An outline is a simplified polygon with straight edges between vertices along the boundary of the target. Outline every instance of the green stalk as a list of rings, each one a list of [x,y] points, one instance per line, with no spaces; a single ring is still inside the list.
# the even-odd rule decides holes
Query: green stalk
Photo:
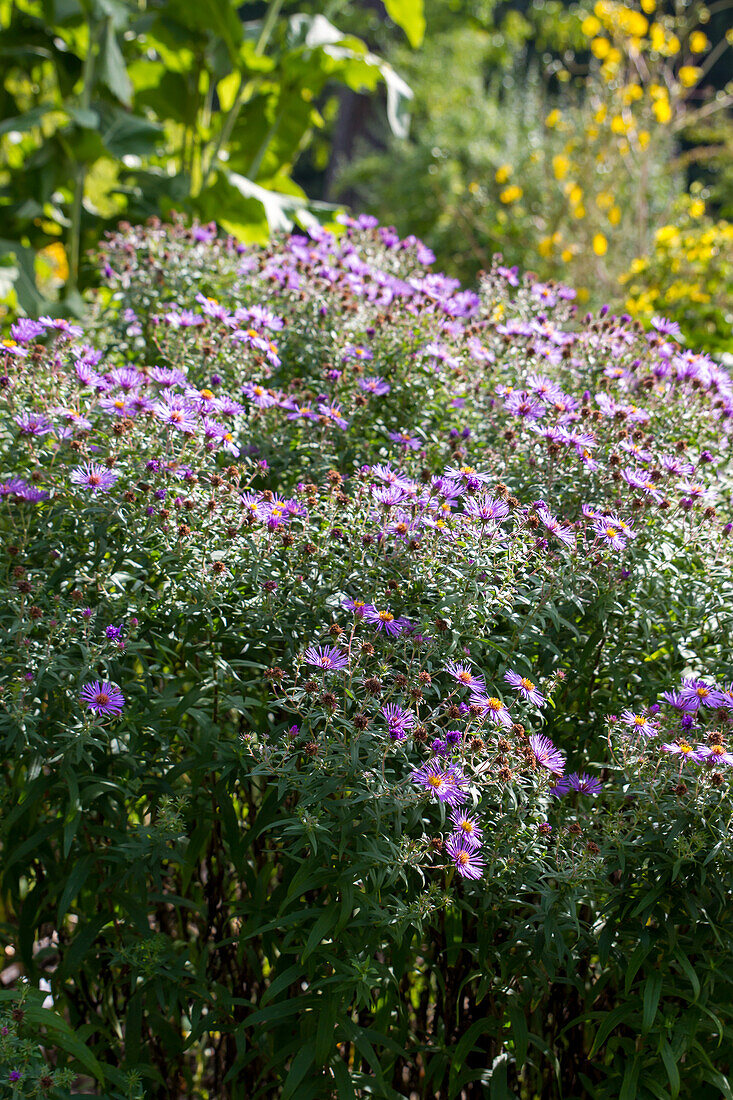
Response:
[[[69,234],[69,277],[67,281],[66,296],[77,291],[79,275],[81,243],[81,222],[86,172],[85,164],[79,163],[74,171],[74,187]],[[80,100],[80,109],[89,110],[91,102],[94,76],[94,66],[97,34],[91,16],[88,20],[89,42],[87,53],[83,63],[82,76],[83,83]]]
[[[207,167],[203,175],[198,193],[202,191],[207,184],[221,152],[229,140],[241,109],[251,97],[255,86],[255,82],[245,82],[245,77],[242,71],[235,99],[223,125]],[[255,48],[255,55],[262,56],[268,44],[284,1],[285,0],[271,0]],[[249,92],[245,96],[245,91],[249,85]]]

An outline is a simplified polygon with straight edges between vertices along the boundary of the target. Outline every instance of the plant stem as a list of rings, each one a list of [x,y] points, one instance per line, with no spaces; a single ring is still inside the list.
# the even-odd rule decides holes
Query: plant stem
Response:
[[[81,221],[83,209],[83,198],[86,174],[86,166],[82,163],[78,163],[74,172],[74,187],[69,234],[69,277],[67,281],[66,294],[77,291],[78,285],[81,245]],[[89,110],[91,102],[94,71],[97,31],[90,16],[88,20],[89,41],[87,54],[84,60],[82,75],[83,83],[80,100],[81,110]]]
[[[198,193],[204,189],[209,179],[222,150],[228,142],[238,117],[240,110],[251,97],[257,82],[245,82],[245,75],[242,70],[235,99],[225,120],[206,169],[203,173]],[[283,0],[270,0],[270,2],[254,52],[257,57],[263,55],[274,29],[276,21],[283,4]]]

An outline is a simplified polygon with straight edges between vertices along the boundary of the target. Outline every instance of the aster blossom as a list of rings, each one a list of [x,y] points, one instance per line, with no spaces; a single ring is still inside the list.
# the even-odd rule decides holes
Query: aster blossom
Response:
[[[119,477],[118,473],[95,462],[91,461],[74,468],[69,476],[72,483],[88,489],[95,493],[100,492],[108,492],[115,484]]]
[[[415,723],[415,717],[411,712],[403,710],[399,705],[389,704],[380,709],[387,722],[390,735],[393,740],[403,740],[406,736],[408,730],[414,727]]]
[[[500,698],[494,696],[471,695],[470,702],[471,707],[479,707],[485,717],[486,715],[494,725],[510,728],[513,723],[509,710]]]
[[[483,830],[473,817],[461,809],[457,808],[451,812],[451,821],[453,825],[454,835],[459,838],[468,846],[474,848],[478,848],[483,838]]]
[[[465,838],[453,835],[446,841],[445,850],[455,867],[458,874],[463,877],[476,880],[482,877],[484,866],[484,862],[476,846],[472,846]]]
[[[504,675],[504,680],[512,687],[516,690],[521,697],[539,707],[545,706],[546,698],[538,691],[535,684],[526,677],[522,677],[516,672],[509,670]]]
[[[573,790],[583,794],[598,794],[602,788],[602,782],[596,778],[590,776],[586,773],[572,773],[563,777],[550,789],[552,794],[557,796],[561,796]]]
[[[475,691],[482,692],[486,690],[483,677],[479,676],[475,676],[468,665],[464,663],[457,663],[453,661],[449,661],[445,667],[445,671],[459,683]]]
[[[113,682],[103,681],[94,681],[83,685],[80,694],[81,701],[86,704],[88,710],[96,714],[118,717],[121,713],[125,703],[125,698],[118,685]]]
[[[447,764],[439,758],[434,758],[413,771],[410,778],[412,782],[421,787],[440,801],[452,807],[458,806],[466,800],[467,794],[464,788],[466,781],[464,774],[458,765],[452,764]]]
[[[321,646],[319,647],[311,646],[305,651],[304,658],[308,664],[322,669],[325,671],[338,671],[348,666],[348,656],[336,647],[332,646]]]
[[[559,776],[563,774],[565,766],[565,756],[553,743],[550,738],[542,734],[532,734],[529,739],[529,745],[538,763],[554,774]]]

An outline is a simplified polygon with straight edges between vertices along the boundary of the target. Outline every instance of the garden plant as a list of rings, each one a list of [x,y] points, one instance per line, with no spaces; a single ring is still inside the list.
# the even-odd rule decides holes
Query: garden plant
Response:
[[[656,315],[648,333],[628,316],[579,308],[574,291],[493,262],[474,293],[434,270],[431,250],[365,216],[248,247],[200,222],[120,227],[98,254],[101,283],[84,322],[20,318],[1,345],[0,514],[3,568],[0,847],[0,930],[7,977],[0,995],[0,1091],[4,1097],[66,1097],[80,1090],[111,1098],[438,1098],[652,1100],[733,1098],[732,730],[733,708],[730,468],[733,384],[725,370],[684,342],[676,325]]]

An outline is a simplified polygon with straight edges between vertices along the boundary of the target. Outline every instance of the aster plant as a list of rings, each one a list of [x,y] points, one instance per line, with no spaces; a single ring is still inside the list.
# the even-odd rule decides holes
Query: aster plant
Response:
[[[365,218],[343,218],[338,228],[275,238],[267,249],[246,247],[208,227],[152,224],[111,235],[99,258],[102,283],[84,327],[23,320],[3,344],[0,509],[4,561],[1,856],[2,941],[17,968],[0,1000],[20,1005],[19,975],[42,1000],[14,1024],[18,1043],[35,1043],[54,1071],[84,1072],[107,1097],[507,1097],[587,1098],[680,1095],[680,1074],[701,1100],[724,1094],[733,1063],[729,825],[733,811],[730,451],[733,387],[729,374],[661,323],[647,336],[627,318],[579,313],[570,288],[539,284],[496,262],[474,293],[432,270],[429,249]]]

